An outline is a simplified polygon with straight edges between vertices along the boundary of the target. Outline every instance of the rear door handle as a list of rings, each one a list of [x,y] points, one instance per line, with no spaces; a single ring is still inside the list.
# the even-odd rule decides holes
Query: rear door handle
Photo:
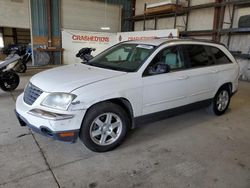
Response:
[[[188,76],[182,76],[184,77],[179,77],[178,80],[186,80],[190,77]]]

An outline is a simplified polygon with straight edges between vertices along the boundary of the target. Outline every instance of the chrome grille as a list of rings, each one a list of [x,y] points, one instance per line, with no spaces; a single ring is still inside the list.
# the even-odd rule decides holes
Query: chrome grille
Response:
[[[30,83],[29,83],[25,89],[24,94],[24,102],[29,105],[32,105],[36,100],[43,92],[42,90]]]

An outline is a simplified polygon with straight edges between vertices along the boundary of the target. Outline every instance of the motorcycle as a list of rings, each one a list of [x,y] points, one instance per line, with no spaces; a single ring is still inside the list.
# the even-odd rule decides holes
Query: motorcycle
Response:
[[[20,82],[20,79],[17,73],[12,69],[8,68],[8,64],[9,66],[12,62],[13,61],[13,57],[10,61],[10,59],[8,59],[4,61],[0,62],[0,88],[4,91],[11,91],[15,90],[18,86]],[[15,58],[18,58],[17,55]]]
[[[17,72],[20,73],[25,73],[27,69],[27,64],[30,59],[31,61],[32,53],[31,47],[25,47],[25,52],[24,49],[22,49],[19,51],[18,49],[16,53],[20,56],[20,58],[16,64],[15,65],[13,69]]]
[[[9,50],[8,51],[9,53],[6,59],[4,60],[8,60],[13,62],[9,64],[9,69],[13,69],[15,72],[20,73],[25,73],[27,69],[27,62],[31,59],[32,53],[31,48],[29,47],[26,48],[25,46],[11,46]]]
[[[76,57],[78,57],[84,61],[85,62],[87,62],[93,58],[94,57],[90,54],[97,49],[93,48],[83,48],[80,50],[79,51],[76,55]]]

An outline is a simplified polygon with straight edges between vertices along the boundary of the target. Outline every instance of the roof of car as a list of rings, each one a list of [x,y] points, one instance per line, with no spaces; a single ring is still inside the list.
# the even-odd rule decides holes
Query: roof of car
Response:
[[[184,38],[156,38],[152,39],[140,40],[127,41],[123,43],[140,44],[149,45],[158,46],[159,46],[166,43],[175,42],[188,42],[201,43],[216,44],[223,45],[225,44],[215,42],[210,40],[200,39]]]

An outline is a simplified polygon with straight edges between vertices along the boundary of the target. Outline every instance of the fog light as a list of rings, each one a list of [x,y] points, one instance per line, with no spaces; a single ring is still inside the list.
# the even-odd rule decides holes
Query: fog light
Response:
[[[28,112],[28,113],[32,115],[46,119],[53,120],[61,120],[70,119],[74,117],[74,115],[62,114],[55,113],[46,111],[39,109],[33,109]]]

